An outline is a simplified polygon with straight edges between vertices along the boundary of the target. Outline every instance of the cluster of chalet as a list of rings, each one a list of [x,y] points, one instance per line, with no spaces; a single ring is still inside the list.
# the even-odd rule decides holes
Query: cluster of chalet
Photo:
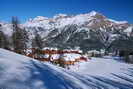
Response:
[[[30,57],[41,61],[45,61],[54,63],[59,64],[60,61],[63,61],[61,62],[67,65],[73,65],[77,62],[83,61],[87,61],[87,58],[84,56],[83,56],[81,51],[69,50],[64,50],[50,49],[47,48],[46,50],[46,48],[42,50],[38,50],[34,48],[31,48],[26,51],[27,54],[26,55]]]

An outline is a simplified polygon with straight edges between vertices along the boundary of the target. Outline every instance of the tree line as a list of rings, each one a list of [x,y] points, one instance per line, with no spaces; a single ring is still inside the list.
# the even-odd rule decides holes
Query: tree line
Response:
[[[25,28],[21,26],[19,19],[16,17],[12,17],[11,23],[12,27],[13,28],[11,28],[13,32],[10,38],[8,35],[4,34],[3,30],[4,30],[2,27],[2,25],[0,25],[0,48],[5,48],[3,49],[11,50],[17,53],[21,54],[25,54],[25,51],[28,47],[29,42],[29,38],[28,33]],[[35,48],[42,49],[43,47],[43,42],[41,36],[36,32],[35,31],[35,36],[36,37],[32,38],[32,42],[31,46]]]

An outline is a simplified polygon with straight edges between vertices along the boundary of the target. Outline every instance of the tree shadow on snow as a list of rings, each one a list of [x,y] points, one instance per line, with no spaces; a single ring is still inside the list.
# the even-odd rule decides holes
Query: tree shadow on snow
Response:
[[[44,85],[43,83],[42,87],[46,87],[48,89],[71,89],[69,88],[74,89],[83,89],[81,88],[76,85],[75,85],[73,81],[69,81],[67,77],[67,76],[61,74],[63,73],[57,72],[57,70],[55,70],[47,65],[40,62],[39,66],[38,64],[35,63],[37,62],[31,61],[35,69],[34,70],[29,68],[27,69],[29,69],[31,73],[31,78],[30,76],[29,80],[26,80],[30,83],[27,83],[31,85],[29,86],[34,86],[32,82],[33,82],[37,80],[44,82]],[[30,80],[31,82],[29,82]]]

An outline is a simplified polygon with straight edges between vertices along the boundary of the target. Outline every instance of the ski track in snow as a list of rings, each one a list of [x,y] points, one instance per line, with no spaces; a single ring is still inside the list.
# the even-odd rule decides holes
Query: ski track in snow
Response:
[[[129,64],[126,64],[120,61],[114,60],[111,58],[93,58],[87,62],[79,63],[74,66],[71,66],[69,71],[65,69],[46,63],[40,62],[24,56],[20,55],[1,49],[0,50],[0,88],[5,89],[133,89],[133,65]]]

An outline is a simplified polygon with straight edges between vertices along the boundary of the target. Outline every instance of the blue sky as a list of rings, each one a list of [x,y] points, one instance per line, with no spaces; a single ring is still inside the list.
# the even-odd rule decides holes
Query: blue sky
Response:
[[[117,20],[126,20],[130,22],[131,23],[133,23],[133,0],[0,0],[0,20],[5,21],[10,21],[11,17],[14,16],[18,16],[22,22],[23,22],[29,19],[29,18],[33,18],[37,16],[44,16],[51,17],[57,14],[62,13],[72,15],[74,15],[82,13],[87,13],[93,10],[99,12],[112,19]]]

